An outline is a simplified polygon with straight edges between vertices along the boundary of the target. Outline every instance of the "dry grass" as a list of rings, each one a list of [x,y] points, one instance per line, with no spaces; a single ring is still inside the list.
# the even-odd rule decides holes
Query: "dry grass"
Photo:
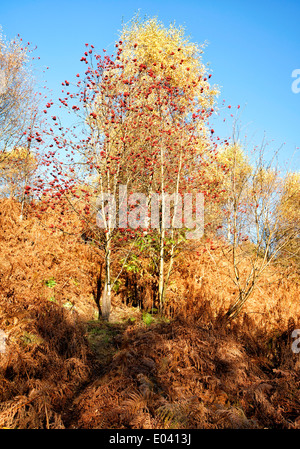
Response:
[[[73,425],[82,428],[207,428],[298,428],[299,400],[299,372],[296,357],[289,356],[294,360],[286,370],[281,364],[275,369],[265,360],[248,353],[243,342],[239,341],[237,333],[214,326],[187,323],[176,320],[168,324],[153,325],[148,328],[130,328],[124,333],[121,344],[104,376],[92,383],[76,400],[78,419]]]
[[[27,428],[241,428],[299,428],[300,400],[299,396],[300,366],[299,354],[291,352],[291,331],[300,327],[299,278],[291,266],[281,273],[273,266],[265,274],[240,316],[230,324],[225,324],[219,319],[232,300],[234,291],[227,275],[228,267],[218,251],[186,255],[176,262],[167,295],[166,314],[170,321],[155,319],[148,327],[141,319],[140,310],[126,306],[124,287],[128,274],[123,272],[121,293],[114,297],[113,319],[125,324],[94,322],[96,307],[94,299],[101,256],[96,248],[71,235],[55,232],[48,226],[58,211],[49,211],[44,225],[29,209],[25,220],[19,221],[19,205],[5,199],[0,206],[0,275],[0,328],[7,334],[7,351],[0,355],[0,427]],[[149,277],[139,278],[140,306],[152,304],[153,294],[149,285]],[[73,226],[76,217],[69,218]]]
[[[5,332],[7,337],[5,354],[0,354],[0,427],[31,428],[64,428],[62,416],[66,405],[76,391],[88,378],[90,374],[88,359],[90,353],[79,314],[90,316],[95,311],[95,305],[92,299],[93,280],[96,268],[92,266],[94,254],[90,253],[87,246],[70,239],[59,238],[48,229],[44,229],[34,216],[28,216],[26,220],[19,222],[19,205],[9,201],[2,201],[0,212],[0,237],[1,245],[0,268],[1,277],[0,294],[0,328]]]

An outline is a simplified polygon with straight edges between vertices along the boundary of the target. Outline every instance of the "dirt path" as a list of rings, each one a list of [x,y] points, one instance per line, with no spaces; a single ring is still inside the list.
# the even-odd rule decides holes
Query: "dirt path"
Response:
[[[78,428],[77,422],[78,424],[79,413],[77,404],[80,397],[88,387],[96,381],[99,381],[106,372],[109,365],[118,349],[123,333],[127,326],[126,324],[114,323],[108,323],[101,320],[93,321],[95,320],[86,322],[86,335],[91,351],[90,363],[92,368],[90,378],[78,387],[70,400],[66,403],[62,417],[66,429],[73,429]]]

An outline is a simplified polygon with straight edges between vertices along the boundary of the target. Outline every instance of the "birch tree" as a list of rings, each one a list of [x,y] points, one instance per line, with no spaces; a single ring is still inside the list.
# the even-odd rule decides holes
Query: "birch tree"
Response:
[[[248,300],[256,287],[264,271],[273,263],[277,261],[281,254],[288,246],[291,240],[296,237],[298,231],[295,226],[290,223],[284,227],[280,210],[283,204],[283,193],[286,182],[274,162],[274,157],[267,161],[263,145],[256,153],[251,169],[243,170],[243,165],[239,166],[237,158],[235,163],[231,166],[228,189],[231,201],[230,218],[230,232],[228,244],[223,247],[223,252],[229,263],[230,276],[236,288],[237,293],[235,301],[231,304],[226,313],[226,319],[232,319],[239,315],[244,305]],[[243,174],[242,178],[235,176],[238,172]],[[289,201],[285,196],[285,202]],[[288,195],[289,199],[291,191]]]
[[[85,53],[81,60],[87,67],[84,77],[78,79],[74,86],[77,90],[71,92],[72,83],[66,80],[63,84],[68,93],[59,102],[76,116],[79,123],[68,129],[63,128],[57,116],[52,116],[54,124],[52,135],[57,161],[52,186],[59,190],[59,195],[66,197],[73,208],[81,212],[84,208],[83,220],[94,233],[94,240],[104,251],[105,279],[102,295],[102,316],[108,320],[111,308],[112,280],[112,260],[124,241],[125,260],[131,250],[130,242],[140,236],[143,229],[149,227],[149,217],[142,212],[149,207],[153,194],[161,196],[160,216],[156,228],[159,238],[158,297],[161,306],[163,302],[166,283],[170,276],[172,260],[175,253],[175,230],[173,217],[172,224],[171,263],[167,272],[165,267],[166,253],[166,207],[163,193],[168,192],[182,194],[199,188],[199,173],[214,155],[215,149],[211,141],[212,134],[207,122],[213,111],[214,98],[217,92],[209,83],[210,76],[201,60],[201,49],[184,38],[183,30],[172,26],[166,28],[154,18],[143,22],[134,21],[124,28],[116,45],[116,55],[97,54],[92,45],[88,45]],[[131,204],[131,208],[115,221],[115,208],[124,202],[126,211],[127,192],[147,199]],[[62,151],[68,153],[69,163],[59,161],[58,156]],[[101,230],[95,218],[100,213]],[[131,229],[130,220],[138,224]],[[143,218],[135,219],[138,215]]]

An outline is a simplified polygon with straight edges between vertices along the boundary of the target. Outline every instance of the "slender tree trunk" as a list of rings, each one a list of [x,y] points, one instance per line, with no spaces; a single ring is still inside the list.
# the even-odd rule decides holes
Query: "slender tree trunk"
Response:
[[[165,231],[162,227],[161,231],[160,250],[160,256],[159,275],[159,299],[160,309],[162,310],[164,298],[164,243]]]
[[[174,258],[174,248],[173,244],[171,250],[170,254],[170,258],[169,265],[165,280],[164,284],[163,295],[163,303],[165,299],[165,294],[169,281],[172,270]]]
[[[159,303],[160,309],[162,312],[164,297],[164,250],[165,228],[165,209],[164,186],[164,160],[163,145],[161,144],[160,156],[161,162],[161,183],[162,205],[161,221],[160,232],[160,248],[159,279],[158,292],[159,294]]]
[[[172,225],[171,234],[171,241],[172,239],[171,245],[170,258],[168,270],[165,280],[164,284],[163,293],[163,302],[165,298],[165,294],[169,281],[172,270],[175,254],[175,250],[174,233],[175,219],[177,214],[178,206],[178,199],[179,189],[180,177],[182,165],[182,150],[181,150],[177,177],[176,186],[176,190],[175,195],[176,193],[174,208],[171,227]]]
[[[252,284],[246,291],[240,291],[239,294],[238,298],[235,303],[231,306],[229,308],[227,312],[226,313],[226,319],[230,320],[235,318],[238,316],[242,309],[246,301],[247,301],[251,294],[254,288],[255,283],[253,281]]]
[[[24,192],[24,188],[23,191],[21,203],[21,210],[20,216],[19,218],[21,222],[23,220],[24,210],[25,203],[26,199],[26,196]],[[24,184],[27,185],[28,181],[28,176],[27,174],[25,175]]]
[[[101,309],[102,311],[102,316],[104,320],[109,321],[111,310],[111,254],[110,233],[107,233],[107,241],[105,259],[105,281],[103,293],[102,298],[102,305]]]
[[[98,310],[98,318],[99,320],[102,315],[102,313],[100,304],[102,288],[102,274],[103,266],[101,263],[99,273],[97,277],[96,290],[95,288],[94,295],[95,300]]]

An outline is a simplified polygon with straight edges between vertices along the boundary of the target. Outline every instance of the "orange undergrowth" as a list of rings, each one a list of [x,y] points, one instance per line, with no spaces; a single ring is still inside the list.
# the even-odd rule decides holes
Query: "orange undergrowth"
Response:
[[[282,278],[274,267],[261,279],[256,292],[246,305],[239,318],[229,325],[222,322],[224,308],[229,305],[233,290],[225,271],[223,275],[218,266],[211,261],[211,255],[216,261],[217,255],[206,254],[201,256],[190,255],[178,260],[168,296],[166,312],[172,318],[169,322],[153,324],[148,327],[130,326],[117,342],[117,350],[103,377],[94,381],[76,400],[77,416],[76,426],[83,428],[207,428],[299,428],[300,393],[300,355],[292,352],[291,330],[300,327],[299,294],[299,279],[291,272]]]
[[[164,320],[156,317],[150,326],[138,319],[141,311],[125,306],[124,287],[128,273],[122,273],[123,291],[114,297],[114,320],[121,320],[121,311],[127,320],[123,324],[94,321],[97,308],[94,299],[102,257],[97,248],[69,232],[78,218],[70,215],[63,234],[50,227],[59,210],[48,210],[42,222],[29,207],[25,218],[20,220],[20,204],[4,199],[0,205],[0,329],[7,333],[6,351],[0,355],[0,427],[21,428],[299,428],[300,356],[291,351],[291,331],[300,327],[299,292],[299,277],[291,265],[282,272],[273,266],[264,275],[239,317],[229,325],[219,319],[234,297],[234,287],[227,274],[227,267],[218,250],[185,254],[176,261],[168,290]],[[135,279],[139,283],[140,307],[151,297],[149,277]],[[89,338],[89,325],[92,321],[94,335],[93,346]]]
[[[299,367],[295,368],[295,356],[287,368],[280,365],[272,370],[266,361],[251,353],[237,331],[229,331],[219,327],[214,323],[207,326],[201,322],[187,323],[176,320],[168,324],[160,324],[147,329],[128,329],[124,334],[119,348],[103,377],[96,380],[83,391],[76,400],[77,420],[73,425],[82,428],[183,428],[295,428],[299,427],[298,415],[299,411]],[[283,342],[283,350],[289,352],[287,342]],[[246,336],[251,324],[247,323]]]
[[[64,428],[63,420],[64,408],[77,389],[89,378],[90,372],[89,359],[90,351],[84,333],[81,316],[87,315],[91,317],[95,310],[95,304],[93,298],[93,288],[98,268],[97,254],[75,238],[60,236],[48,226],[40,222],[32,212],[28,211],[26,219],[20,220],[20,204],[4,199],[0,206],[0,242],[1,246],[0,261],[1,282],[0,287],[0,328],[7,336],[5,354],[0,354],[0,427],[33,428]]]

